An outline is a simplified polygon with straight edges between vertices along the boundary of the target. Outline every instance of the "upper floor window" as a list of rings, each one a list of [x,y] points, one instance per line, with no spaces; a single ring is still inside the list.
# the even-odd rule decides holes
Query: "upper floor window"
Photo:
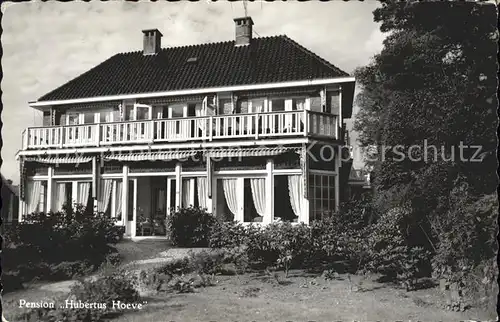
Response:
[[[147,120],[152,118],[152,106],[141,104],[134,103],[133,101],[125,101],[124,106],[124,118],[126,121],[143,120]]]

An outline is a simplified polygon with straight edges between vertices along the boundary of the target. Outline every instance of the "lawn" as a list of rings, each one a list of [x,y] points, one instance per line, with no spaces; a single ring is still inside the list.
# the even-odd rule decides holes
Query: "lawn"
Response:
[[[146,303],[140,311],[128,311],[113,321],[121,322],[130,321],[322,321],[435,321],[493,320],[495,316],[489,315],[485,312],[474,309],[463,312],[452,312],[441,309],[443,299],[436,287],[412,292],[407,292],[388,283],[379,283],[375,275],[364,277],[341,274],[327,280],[319,274],[313,274],[300,270],[292,270],[287,279],[282,272],[274,273],[256,272],[230,276],[215,276],[216,282],[214,286],[195,289],[195,293],[163,293],[143,298]],[[65,300],[70,281],[65,282],[32,284],[27,289],[3,295],[5,315],[8,321],[23,321],[15,318],[25,310],[18,307],[20,298],[29,301],[53,299]],[[185,249],[171,249],[164,253],[167,247],[160,242],[149,243],[125,241],[117,245],[124,260],[124,265],[147,259],[142,267],[149,265],[148,259],[161,259],[165,257],[181,257],[186,255]]]
[[[441,321],[486,320],[494,318],[478,311],[452,312],[439,308],[440,298],[436,288],[412,292],[407,292],[376,282],[374,276],[366,279],[360,283],[361,277],[352,275],[350,283],[347,275],[340,275],[334,280],[326,280],[320,276],[308,274],[301,271],[293,271],[289,278],[280,277],[277,279],[266,274],[247,274],[240,276],[219,276],[217,285],[211,287],[196,289],[196,293],[160,295],[147,298],[147,303],[141,311],[124,314],[116,320],[121,322],[164,321],[354,321],[395,321],[400,320]]]

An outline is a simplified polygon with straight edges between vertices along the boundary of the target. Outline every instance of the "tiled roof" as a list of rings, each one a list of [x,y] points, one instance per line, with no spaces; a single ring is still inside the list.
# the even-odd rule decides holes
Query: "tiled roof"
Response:
[[[234,41],[168,48],[164,48],[156,55],[143,55],[142,51],[117,54],[88,71],[40,98],[39,101],[47,101],[127,94],[146,93],[216,87],[270,83],[349,76],[348,74],[300,45],[285,35],[269,37],[254,38],[250,46],[235,46]]]

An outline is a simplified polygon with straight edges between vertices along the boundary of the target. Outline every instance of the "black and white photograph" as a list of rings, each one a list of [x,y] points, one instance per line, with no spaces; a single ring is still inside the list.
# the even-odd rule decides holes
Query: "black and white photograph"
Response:
[[[2,3],[1,158],[1,322],[62,321],[266,322],[271,321],[498,321],[498,118],[498,1],[315,1],[112,1],[39,1]]]

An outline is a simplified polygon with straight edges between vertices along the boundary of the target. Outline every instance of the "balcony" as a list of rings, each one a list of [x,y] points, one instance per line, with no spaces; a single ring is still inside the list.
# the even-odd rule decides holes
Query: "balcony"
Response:
[[[237,140],[256,140],[268,138],[311,136],[333,139],[337,139],[339,134],[338,116],[330,114],[304,110],[300,111],[290,111],[248,114],[240,114],[179,118],[119,122],[65,126],[35,127],[26,129],[23,133],[23,143],[22,150],[35,149],[93,147],[132,144],[150,144],[154,143],[216,141],[232,139]]]

